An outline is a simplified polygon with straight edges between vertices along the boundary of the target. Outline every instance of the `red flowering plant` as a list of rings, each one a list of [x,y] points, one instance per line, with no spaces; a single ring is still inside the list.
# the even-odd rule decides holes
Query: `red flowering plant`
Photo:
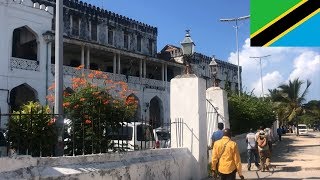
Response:
[[[66,118],[70,119],[69,123],[64,126],[67,131],[64,138],[68,140],[65,144],[65,153],[72,155],[73,153],[78,154],[83,154],[107,152],[109,143],[107,135],[108,135],[108,130],[113,129],[117,129],[121,123],[127,121],[133,117],[137,107],[136,101],[132,100],[128,100],[127,95],[131,93],[128,89],[128,85],[124,82],[116,82],[112,80],[104,73],[100,71],[92,70],[88,73],[84,72],[81,66],[76,69],[83,72],[80,77],[75,77],[71,79],[71,83],[72,91],[64,91],[64,101],[63,105]]]
[[[8,123],[8,140],[10,144],[11,148],[16,149],[19,154],[28,154],[34,156],[53,156],[52,151],[57,138],[55,128],[53,125],[56,122],[48,106],[43,106],[38,102],[28,102],[20,107],[20,111],[14,111],[12,114]]]

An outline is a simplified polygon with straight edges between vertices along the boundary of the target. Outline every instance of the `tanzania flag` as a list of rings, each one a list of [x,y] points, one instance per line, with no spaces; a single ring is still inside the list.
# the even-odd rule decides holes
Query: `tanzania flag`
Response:
[[[250,21],[251,25],[250,30],[251,46],[320,46],[320,0],[251,0],[251,6]]]

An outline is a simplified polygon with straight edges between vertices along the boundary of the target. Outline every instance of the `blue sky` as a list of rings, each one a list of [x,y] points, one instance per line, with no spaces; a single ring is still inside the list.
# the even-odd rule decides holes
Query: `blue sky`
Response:
[[[160,1],[140,0],[86,0],[87,2],[122,15],[126,16],[150,25],[158,27],[158,52],[167,44],[171,44],[179,46],[184,36],[186,29],[190,29],[192,38],[195,42],[196,46],[196,51],[209,56],[215,55],[219,59],[231,62],[236,64],[237,60],[235,54],[236,47],[235,38],[235,30],[232,23],[221,23],[219,19],[249,15],[250,11],[250,0],[203,0],[199,1],[191,0],[164,0]],[[290,79],[298,77],[303,80],[309,79],[313,82],[309,91],[308,100],[315,99],[320,100],[320,48],[253,48],[249,47],[249,33],[250,21],[245,21],[240,24],[239,35],[240,63],[243,67],[243,86],[246,91],[253,91],[257,96],[261,96],[261,84],[259,70],[258,61],[248,58],[251,56],[272,55],[268,58],[263,61],[263,74],[264,92],[266,93],[268,88],[274,88]]]

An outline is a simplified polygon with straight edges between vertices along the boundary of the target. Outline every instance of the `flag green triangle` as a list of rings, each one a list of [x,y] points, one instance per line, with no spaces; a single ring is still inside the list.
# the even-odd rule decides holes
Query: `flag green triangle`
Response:
[[[252,34],[273,20],[285,12],[289,9],[297,4],[303,0],[251,0],[250,9],[250,30],[251,34]]]

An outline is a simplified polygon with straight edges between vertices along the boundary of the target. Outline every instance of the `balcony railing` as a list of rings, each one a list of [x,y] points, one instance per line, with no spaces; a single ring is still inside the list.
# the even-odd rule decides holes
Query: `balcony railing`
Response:
[[[10,65],[11,69],[19,69],[35,71],[39,71],[39,62],[34,60],[29,60],[20,58],[12,57],[11,57],[10,61]]]
[[[128,76],[128,83],[137,84],[141,84],[141,82],[140,77],[130,76]]]
[[[128,76],[121,74],[115,74],[107,72],[102,72],[105,74],[111,79],[114,81],[123,81],[128,83],[137,84],[141,84],[146,85],[147,88],[162,90],[165,90],[165,88],[169,88],[170,84],[163,81],[151,79],[143,78],[132,76]],[[80,76],[82,72],[81,70],[77,70],[76,68],[68,66],[63,66],[63,74],[65,75],[76,76]],[[51,73],[54,74],[55,72],[55,66],[53,63],[51,66]],[[84,73],[87,74],[91,73],[92,70],[84,69]]]

